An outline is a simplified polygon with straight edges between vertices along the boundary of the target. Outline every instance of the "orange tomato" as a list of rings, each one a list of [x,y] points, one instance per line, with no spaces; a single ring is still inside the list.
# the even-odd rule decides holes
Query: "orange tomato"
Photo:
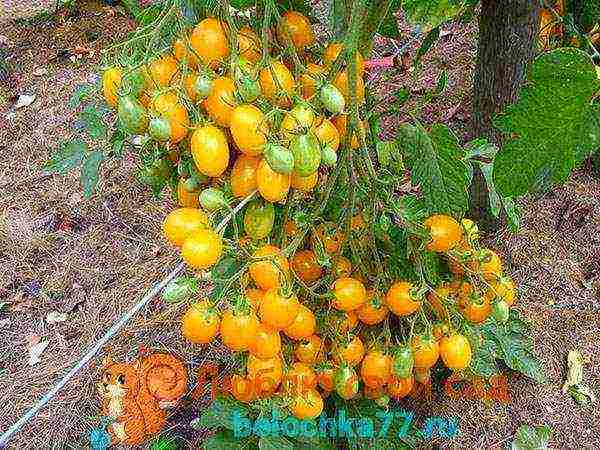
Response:
[[[461,242],[463,237],[461,224],[450,216],[444,215],[434,215],[425,220],[424,225],[430,235],[430,240],[427,247],[430,251],[441,252],[447,252]]]
[[[491,281],[497,280],[502,275],[502,263],[498,255],[493,250],[485,249],[480,253],[484,253],[481,255],[477,255],[472,261],[470,265],[471,269],[483,275],[486,280]]]
[[[169,120],[171,132],[170,141],[173,143],[177,143],[181,141],[187,136],[189,124],[189,119],[187,110],[179,101],[176,95],[171,93],[166,93],[164,94],[160,94],[152,100],[153,109],[159,114]]]
[[[287,295],[283,295],[278,288],[272,288],[267,291],[259,307],[259,314],[262,321],[274,328],[280,330],[286,329],[293,324],[301,309],[301,305],[297,297],[293,294]]]
[[[323,55],[323,59],[325,67],[331,67],[337,58],[340,53],[343,49],[343,44],[331,42],[326,48]],[[355,58],[358,75],[362,77],[364,73],[364,59],[360,53],[361,52],[357,52]]]
[[[192,343],[199,344],[206,344],[212,341],[219,331],[220,323],[220,318],[216,312],[205,299],[203,301],[192,304],[182,318],[182,333],[185,338]]]
[[[295,418],[302,420],[306,420],[315,419],[320,416],[323,410],[324,404],[322,397],[316,389],[311,389],[306,392],[300,394],[293,397],[290,407],[290,411]]]
[[[121,85],[122,75],[122,70],[118,67],[112,67],[104,71],[102,78],[102,86],[104,97],[106,101],[111,107],[117,107],[118,98],[117,93]]]
[[[307,283],[311,283],[321,278],[322,272],[322,268],[317,262],[316,256],[312,250],[303,250],[296,253],[293,258],[291,263],[292,269],[301,280]]]
[[[312,128],[314,132],[322,147],[328,146],[333,150],[337,152],[340,144],[340,134],[336,126],[328,119],[320,118],[316,120],[317,126]],[[345,131],[345,124],[344,129]]]
[[[289,112],[285,114],[280,126],[280,131],[283,135],[285,139],[291,139],[294,135],[305,132],[316,124],[316,117],[314,111],[309,105],[303,104],[298,104],[292,108]]]
[[[168,87],[175,78],[175,76],[178,72],[178,66],[177,61],[172,55],[163,55],[150,63],[147,68],[147,72],[150,78],[151,85],[155,87]]]
[[[264,323],[260,323],[258,327],[255,335],[249,347],[249,352],[257,358],[266,359],[275,357],[281,350],[281,338],[278,330]]]
[[[255,259],[263,258],[263,260],[252,262],[249,267],[249,273],[255,284],[261,289],[266,291],[273,288],[281,286],[283,280],[289,276],[290,265],[288,260],[282,253],[280,249],[271,245],[264,245],[256,250],[253,256]]]
[[[339,253],[341,250],[342,243],[344,239],[344,234],[339,230],[337,225],[331,222],[325,222],[315,228],[311,236],[313,244],[313,249],[318,239],[322,244],[324,249],[328,254],[333,255]]]
[[[310,22],[307,17],[300,13],[295,11],[286,11],[281,17],[277,27],[277,34],[278,40],[282,43],[287,43],[291,41],[291,43],[298,51],[302,51],[307,47],[313,45],[315,42],[315,35]]]
[[[307,364],[300,362],[294,362],[287,372],[284,374],[283,381],[283,389],[285,394],[290,395],[295,395],[305,393],[307,390],[312,389],[317,386],[317,377],[313,369]]]
[[[265,359],[259,359],[252,355],[249,355],[246,365],[247,377],[251,380],[254,390],[259,397],[265,397],[274,393],[281,383],[283,375],[283,367],[281,359],[277,356],[273,358]]]
[[[307,339],[315,333],[316,329],[316,320],[312,311],[304,305],[301,305],[292,323],[283,330],[288,337],[295,340]]]
[[[395,399],[398,400],[407,396],[411,392],[414,385],[414,377],[412,376],[405,378],[401,378],[394,375],[391,375],[387,385],[387,391],[390,396]]]
[[[343,115],[338,116],[333,119],[333,122],[339,134],[339,141],[343,143],[346,135],[347,123],[347,115],[341,114]],[[359,144],[358,129],[353,135],[349,146],[353,149],[359,148]],[[361,119],[359,123],[359,128],[364,131],[365,127],[364,123]]]
[[[358,317],[360,321],[368,325],[374,325],[383,321],[386,317],[388,313],[388,309],[378,295],[376,296],[374,291],[370,290],[367,293],[367,301],[360,307],[356,311]]]
[[[261,47],[260,40],[256,33],[248,26],[243,26],[238,30],[237,37],[238,52],[239,56],[244,58],[254,64],[256,64],[261,58]]]
[[[485,322],[492,312],[492,306],[489,297],[486,296],[482,297],[475,294],[466,298],[464,297],[460,298],[459,309],[466,319],[467,318],[470,322],[477,323],[481,323]]]
[[[255,314],[251,312],[247,314],[242,313],[238,313],[228,310],[222,316],[220,327],[220,332],[223,344],[233,351],[244,351],[249,349],[257,332],[259,326],[259,322]]]
[[[266,143],[269,131],[266,119],[262,111],[255,106],[250,104],[244,104],[238,106],[232,111],[230,121],[230,130],[235,143],[242,152],[248,155],[255,156],[261,154]]]
[[[197,24],[194,28],[189,39],[192,47],[194,51],[206,65],[213,69],[219,66],[224,59],[229,55],[229,45],[226,32],[227,28],[226,23],[214,18],[206,18]]]
[[[281,61],[273,61],[270,66],[262,69],[259,74],[259,81],[263,95],[269,100],[278,106],[288,108],[291,104],[291,97],[294,90],[295,81],[291,72]]]
[[[269,202],[280,202],[284,200],[291,186],[291,176],[288,174],[281,174],[274,171],[264,159],[260,160],[256,173],[257,187],[262,197]]]
[[[181,207],[199,208],[199,195],[200,191],[198,190],[190,192],[186,189],[185,184],[185,180],[179,179],[177,188],[177,192],[178,202]]]
[[[369,351],[364,357],[361,363],[360,373],[365,385],[371,388],[379,388],[384,386],[388,381],[391,375],[391,358],[386,354],[377,350]]]
[[[339,72],[334,79],[332,84],[337,87],[344,97],[347,104],[349,104],[350,98],[350,83],[348,73],[345,69],[344,71]],[[356,80],[356,84],[355,91],[356,101],[359,105],[365,102],[365,87],[363,78],[359,75]]]
[[[333,306],[337,309],[344,311],[352,311],[361,307],[367,301],[367,293],[363,284],[359,281],[353,278],[338,278],[333,285],[333,296],[334,294]]]
[[[411,348],[413,352],[414,362],[414,367],[420,369],[429,369],[436,363],[439,357],[439,344],[433,337],[429,337],[422,335],[415,335],[412,339],[411,344]]]
[[[192,235],[185,239],[181,248],[181,255],[184,261],[191,267],[195,269],[206,269],[211,267],[218,262],[222,254],[222,240],[219,234],[215,233],[212,229],[205,228],[197,231]]]
[[[256,399],[253,383],[252,381],[238,374],[234,374],[231,378],[230,383],[231,389],[231,393],[234,398],[243,403],[248,403]]]
[[[191,138],[190,145],[191,152],[196,166],[199,172],[210,177],[219,177],[224,173],[229,163],[229,146],[225,135],[222,130],[215,126],[210,124],[198,127],[193,133]]]
[[[214,79],[212,83],[212,88],[207,98],[203,101],[203,105],[207,112],[210,118],[214,120],[217,124],[223,127],[229,127],[233,111],[236,106],[235,92],[236,90],[235,85],[232,79],[226,76],[222,76]]]
[[[257,179],[256,175],[260,159],[252,156],[242,154],[238,156],[231,171],[230,182],[233,195],[238,198],[245,198],[257,189]]]
[[[176,59],[181,63],[187,63],[192,69],[197,67],[198,58],[194,54],[194,52],[190,49],[191,45],[188,37],[184,36],[176,39],[173,43],[173,53]]]
[[[295,173],[297,172],[292,172],[290,180],[290,184],[292,188],[296,189],[302,192],[308,192],[312,191],[317,184],[318,180],[318,171],[312,174],[307,176],[300,176]]]
[[[163,223],[163,232],[166,238],[174,245],[180,247],[188,237],[209,226],[209,220],[207,215],[199,209],[193,208],[179,208],[170,212]]]
[[[359,337],[355,336],[348,342],[339,342],[335,344],[334,353],[334,359],[340,364],[344,362],[352,366],[358,365],[363,359],[365,352],[364,346]]]
[[[325,70],[322,66],[312,63],[308,63],[306,67],[307,71],[300,76],[301,94],[304,99],[309,99],[315,95],[317,87],[317,82],[319,78],[325,75]]]
[[[255,312],[257,312],[260,304],[266,292],[260,289],[252,288],[246,288],[245,295],[248,300],[250,304],[251,309]]]
[[[462,370],[469,366],[471,359],[471,347],[469,341],[463,336],[458,334],[454,334],[441,339],[439,348],[441,357],[444,363],[449,369],[456,370]]]
[[[405,281],[401,281],[393,284],[390,288],[386,296],[385,301],[390,311],[399,316],[404,316],[409,315],[418,310],[422,303],[415,298],[414,298],[411,292],[414,286],[410,283]]]
[[[321,338],[317,335],[314,334],[302,340],[295,346],[294,355],[298,361],[311,365],[324,359],[325,347]]]

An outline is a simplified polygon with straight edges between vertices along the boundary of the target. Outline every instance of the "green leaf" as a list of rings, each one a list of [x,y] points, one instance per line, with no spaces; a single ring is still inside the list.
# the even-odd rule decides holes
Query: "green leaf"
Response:
[[[396,99],[395,106],[399,108],[400,107],[409,100],[410,96],[410,92],[407,87],[403,87],[396,91],[395,96]]]
[[[586,119],[585,118],[586,124],[583,129],[588,131],[582,135],[576,145],[575,152],[575,166],[577,167],[582,165],[586,158],[596,151],[597,152],[600,148],[600,103],[594,103],[591,107]]]
[[[515,233],[519,230],[521,221],[521,214],[517,206],[513,200],[509,198],[503,198],[502,201],[508,219],[508,223],[512,232]]]
[[[245,450],[258,449],[258,447],[253,440],[247,438],[245,439],[234,436],[233,432],[226,430],[220,430],[220,431],[206,439],[203,443],[203,448],[206,450]]]
[[[78,106],[92,94],[97,87],[93,84],[81,84],[77,86],[75,91],[71,97],[69,101],[69,105],[71,108],[75,108]]]
[[[398,136],[398,144],[404,149],[407,163],[412,172],[412,183],[420,186],[428,214],[443,213],[455,216],[462,216],[468,208],[468,196],[469,174],[468,167],[463,160],[464,152],[458,144],[457,138],[445,125],[435,124],[428,135],[421,126],[413,127],[407,125],[400,128]]]
[[[591,120],[592,112],[591,99],[600,87],[600,83],[591,59],[586,53],[574,48],[563,48],[542,55],[533,63],[528,82],[521,91],[519,101],[508,107],[504,113],[496,118],[494,125],[511,138],[497,154],[494,163],[494,182],[500,194],[507,197],[516,197],[526,194],[535,184],[545,180],[560,184],[566,180],[580,155],[593,150],[588,146],[597,141],[598,132],[597,121]],[[591,128],[595,121],[597,127]]]
[[[294,450],[295,446],[289,440],[284,437],[272,437],[261,437],[259,441],[258,446],[260,450]]]
[[[103,121],[102,116],[104,111],[97,108],[92,105],[88,105],[79,115],[79,118],[86,128],[91,138],[95,140],[99,140],[105,138],[107,132],[107,128]]]
[[[470,367],[471,371],[474,375],[486,378],[490,378],[495,374],[499,373],[499,369],[496,363],[496,343],[491,339],[485,339],[479,327],[465,322],[463,331],[470,343],[472,354]]]
[[[377,30],[379,34],[385,37],[396,39],[400,37],[397,23],[397,19],[395,15],[401,5],[401,0],[393,0],[390,2],[390,6],[386,15],[384,19]]]
[[[199,423],[200,426],[208,429],[223,428],[233,430],[233,419],[235,413],[246,414],[247,410],[244,405],[230,398],[221,396],[215,399],[207,410],[203,412],[200,418]]]
[[[125,145],[126,135],[124,131],[119,127],[112,134],[110,139],[111,151],[113,155],[118,157],[122,157]]]
[[[443,70],[440,75],[437,82],[435,93],[436,95],[440,95],[441,94],[446,90],[448,82],[448,74],[447,70]]]
[[[428,25],[432,27],[436,27],[454,18],[460,11],[462,2],[447,0],[403,0],[402,6],[411,22],[424,25]]]
[[[424,39],[421,45],[416,54],[416,58],[415,59],[418,63],[421,59],[433,46],[439,38],[440,34],[440,27],[435,27],[430,31]]]
[[[99,169],[104,157],[103,153],[97,149],[88,154],[83,164],[81,172],[81,180],[84,191],[85,198],[91,198],[95,191],[99,178]]]
[[[230,256],[219,259],[221,260],[211,269],[211,279],[213,282],[213,288],[209,296],[210,300],[217,301],[224,295],[224,291],[227,286],[229,281],[241,268],[243,264],[241,260]]]
[[[170,303],[175,303],[189,299],[199,292],[199,280],[195,277],[178,277],[170,282],[164,289],[162,295],[163,300]]]
[[[62,142],[59,148],[47,163],[44,165],[44,169],[49,172],[55,172],[63,175],[81,164],[87,150],[87,146],[82,140],[77,140],[73,141],[66,141]]]
[[[548,450],[548,444],[552,436],[552,430],[547,426],[541,426],[533,427],[529,425],[521,425],[517,431],[516,437],[512,444],[512,450]]]

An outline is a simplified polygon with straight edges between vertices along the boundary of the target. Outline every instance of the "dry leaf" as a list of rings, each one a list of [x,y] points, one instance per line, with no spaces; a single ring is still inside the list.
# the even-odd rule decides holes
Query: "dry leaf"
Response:
[[[19,95],[18,99],[15,105],[15,109],[19,109],[30,105],[35,101],[36,97],[34,94],[23,94]]]
[[[30,347],[29,348],[29,354],[28,365],[31,366],[38,364],[41,360],[40,356],[46,349],[49,343],[48,341],[42,341]]]
[[[52,311],[48,313],[46,317],[46,321],[48,324],[52,324],[66,321],[68,319],[68,315],[65,313],[63,313],[55,311]]]

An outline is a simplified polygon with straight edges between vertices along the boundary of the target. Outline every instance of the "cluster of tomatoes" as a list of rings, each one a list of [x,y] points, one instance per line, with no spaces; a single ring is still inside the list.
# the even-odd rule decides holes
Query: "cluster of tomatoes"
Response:
[[[458,372],[469,367],[472,354],[469,342],[456,325],[458,319],[480,324],[491,315],[504,322],[515,296],[512,280],[502,276],[500,259],[492,250],[479,248],[476,224],[465,219],[461,223],[446,215],[435,215],[420,224],[427,236],[422,246],[445,257],[453,279],[437,287],[398,280],[383,288],[367,279],[346,254],[346,237],[337,224],[320,220],[310,224],[284,220],[280,247],[271,239],[277,210],[293,194],[310,196],[322,175],[336,165],[338,149],[345,144],[351,149],[359,147],[358,135],[347,136],[347,102],[364,103],[363,60],[358,52],[352,64],[358,77],[350,84],[347,65],[340,62],[345,50],[340,43],[329,43],[320,52],[306,51],[318,46],[309,20],[298,12],[289,11],[280,16],[274,30],[264,30],[270,39],[261,39],[248,25],[235,29],[233,22],[210,17],[201,21],[190,32],[174,41],[170,52],[134,70],[114,66],[104,73],[103,86],[106,101],[117,108],[119,119],[133,134],[145,134],[162,144],[181,173],[177,190],[180,207],[168,214],[162,228],[167,239],[180,249],[184,261],[196,271],[210,270],[229,252],[247,255],[235,294],[230,292],[217,304],[205,299],[192,304],[182,319],[183,336],[193,344],[207,344],[219,336],[223,344],[243,359],[242,370],[231,378],[231,394],[244,403],[268,397],[281,399],[298,419],[316,418],[323,410],[323,398],[334,392],[346,401],[361,395],[380,402],[409,395],[416,382],[428,383],[430,370],[440,358],[447,367]],[[213,226],[211,214],[216,211],[244,214],[243,227],[246,237],[234,242]],[[351,219],[351,232],[357,236],[370,226],[359,212]],[[405,336],[392,342],[392,331],[401,318],[411,324]],[[295,51],[294,74],[282,48]],[[350,100],[350,85],[356,88]]]

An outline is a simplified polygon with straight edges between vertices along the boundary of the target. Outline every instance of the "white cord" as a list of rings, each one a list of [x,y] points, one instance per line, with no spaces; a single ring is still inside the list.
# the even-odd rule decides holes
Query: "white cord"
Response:
[[[12,435],[20,431],[23,426],[37,414],[40,409],[54,397],[78,371],[82,369],[109,340],[141,309],[153,298],[174,278],[184,269],[185,265],[182,261],[161,281],[154,286],[154,288],[147,292],[145,296],[114,324],[105,334],[61,380],[45,395],[25,414],[0,437],[0,447],[5,446]]]

